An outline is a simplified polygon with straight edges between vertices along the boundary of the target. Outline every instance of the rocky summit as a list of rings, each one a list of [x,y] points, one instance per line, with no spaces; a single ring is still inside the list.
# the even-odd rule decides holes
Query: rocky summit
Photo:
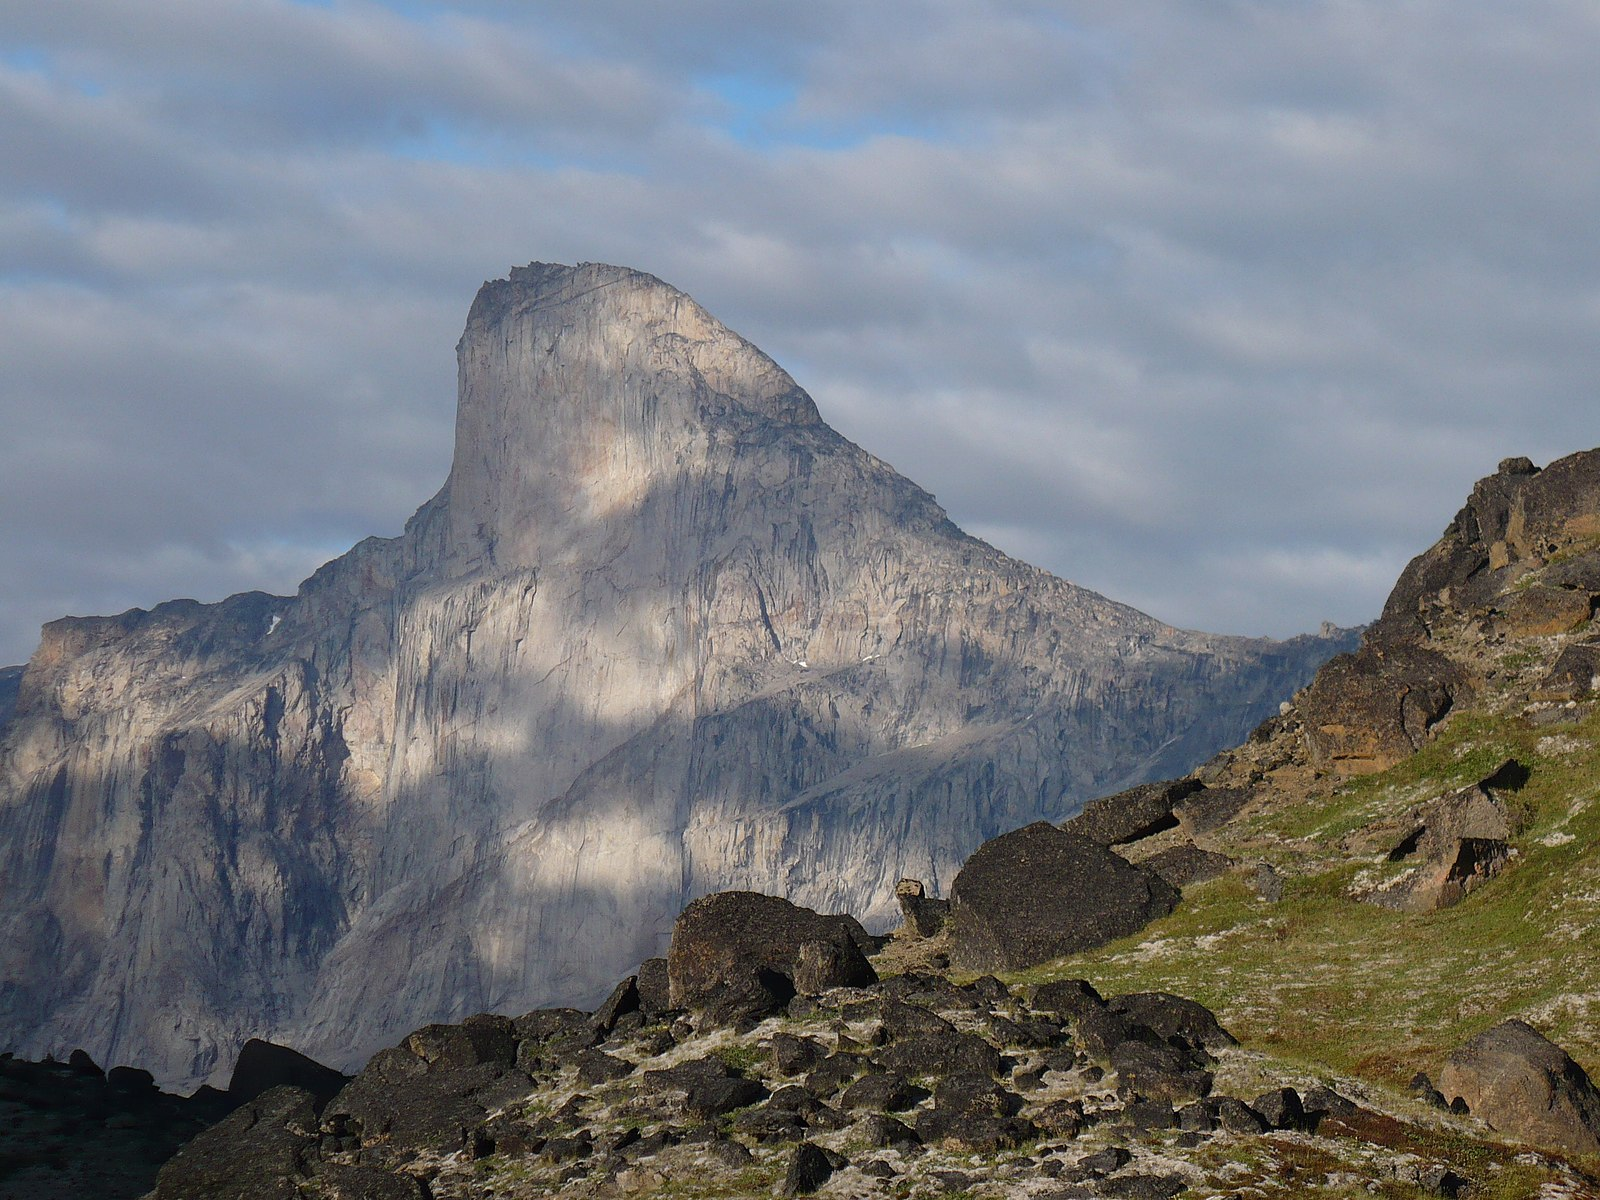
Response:
[[[662,952],[675,917],[690,899],[728,888],[765,892],[883,929],[894,922],[896,881],[914,875],[940,891],[983,840],[1038,819],[1063,820],[1087,798],[1188,767],[1239,738],[1351,639],[1339,633],[1281,643],[1184,632],[1008,557],[956,528],[930,495],[826,426],[809,396],[773,361],[677,290],[646,274],[611,266],[532,264],[480,289],[460,341],[456,448],[448,481],[394,539],[369,539],[315,573],[292,598],[255,594],[51,623],[23,675],[0,744],[0,1037],[34,1057],[82,1045],[101,1062],[139,1062],[167,1086],[223,1078],[248,1037],[269,1037],[348,1070],[417,1025],[552,1003],[594,1003],[626,969]]]

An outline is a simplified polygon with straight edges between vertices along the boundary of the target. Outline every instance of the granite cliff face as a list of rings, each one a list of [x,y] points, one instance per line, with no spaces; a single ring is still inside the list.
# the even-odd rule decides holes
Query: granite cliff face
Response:
[[[592,999],[621,974],[660,949],[686,900],[718,889],[750,888],[891,925],[896,879],[912,874],[941,889],[982,840],[1037,819],[1062,820],[1090,796],[1179,771],[1240,737],[1346,643],[1339,635],[1277,643],[1183,632],[1011,559],[954,528],[932,497],[823,424],[810,398],[771,360],[659,279],[617,267],[533,265],[482,287],[460,343],[456,450],[449,481],[394,540],[369,539],[315,573],[292,599],[256,594],[49,624],[0,733],[0,1039],[32,1054],[84,1045],[100,1062],[136,1061],[170,1084],[223,1076],[245,1038],[264,1035],[345,1067],[426,1021]]]

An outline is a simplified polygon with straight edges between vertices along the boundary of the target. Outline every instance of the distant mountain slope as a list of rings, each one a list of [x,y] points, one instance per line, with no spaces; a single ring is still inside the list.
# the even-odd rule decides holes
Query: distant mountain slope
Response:
[[[0,729],[8,722],[14,709],[24,668],[20,666],[0,668]]]
[[[455,458],[447,483],[394,540],[370,539],[318,571],[292,599],[255,594],[47,625],[0,747],[0,1038],[31,1054],[83,1045],[101,1062],[140,1062],[170,1085],[219,1076],[247,1036],[269,1036],[345,1066],[427,1020],[587,999],[661,946],[689,897],[744,886],[888,924],[895,880],[909,873],[938,886],[983,839],[1140,779],[1173,773],[1238,740],[1349,639],[1337,634],[1280,643],[1183,632],[1011,559],[954,527],[931,496],[823,424],[810,398],[766,356],[659,279],[618,267],[533,265],[482,287],[461,338]]]

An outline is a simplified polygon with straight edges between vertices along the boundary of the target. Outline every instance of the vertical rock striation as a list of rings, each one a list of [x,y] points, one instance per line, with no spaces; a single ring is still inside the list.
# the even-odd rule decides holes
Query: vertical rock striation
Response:
[[[954,527],[931,496],[823,424],[811,399],[770,359],[659,279],[618,267],[533,265],[482,287],[460,343],[456,452],[448,481],[395,539],[369,539],[315,573],[292,599],[255,594],[49,624],[0,733],[0,1038],[30,1054],[85,1045],[100,1061],[140,1061],[170,1084],[222,1078],[247,1037],[263,1036],[349,1067],[408,1028],[473,1012],[596,999],[624,970],[660,951],[683,904],[712,890],[748,888],[891,925],[901,876],[943,886],[982,840],[1037,819],[1063,820],[1090,796],[1185,768],[1240,737],[1340,646],[1337,637],[1268,642],[1183,632],[1011,559]]]

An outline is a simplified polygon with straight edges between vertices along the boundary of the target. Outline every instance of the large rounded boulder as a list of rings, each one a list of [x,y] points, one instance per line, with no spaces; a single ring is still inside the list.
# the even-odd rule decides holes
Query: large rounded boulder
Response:
[[[692,901],[676,921],[666,960],[671,1005],[733,1020],[774,1011],[798,991],[819,991],[832,986],[866,986],[878,979],[863,950],[872,939],[852,916],[820,914],[778,897],[730,890]]]
[[[1135,865],[1095,842],[1040,821],[984,843],[966,862],[951,888],[951,965],[965,971],[1017,970],[1092,948],[1133,933],[1177,906],[1180,892],[1154,873]]]
[[[1531,1144],[1579,1155],[1600,1155],[1600,1095],[1585,1072],[1563,1049],[1520,1020],[1508,1020],[1482,1033],[1451,1054],[1439,1076],[1439,1091],[1447,1098],[1464,1100],[1470,1112],[1499,1132]]]

